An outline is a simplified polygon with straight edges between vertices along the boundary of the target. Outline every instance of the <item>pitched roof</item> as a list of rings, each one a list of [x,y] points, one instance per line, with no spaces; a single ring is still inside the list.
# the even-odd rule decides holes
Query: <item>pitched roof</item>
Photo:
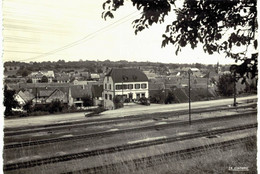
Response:
[[[55,91],[53,90],[47,90],[41,89],[40,91],[39,89],[38,97],[48,97]]]
[[[149,85],[149,90],[161,90],[165,88],[164,83],[158,82],[160,83],[156,83],[150,82]]]
[[[57,81],[68,81],[70,79],[69,75],[60,75],[62,76],[58,76],[56,77]]]
[[[65,93],[62,91],[58,89],[55,89],[46,100],[46,102],[50,102],[54,100],[58,100],[57,99],[61,101],[66,102],[68,98],[67,97],[66,93]]]
[[[92,85],[92,89],[91,87],[93,97],[102,97],[103,87],[103,85]]]
[[[71,87],[71,94],[72,98],[80,98],[84,97],[88,95],[91,97],[92,97],[91,89],[89,85],[75,85]]]
[[[36,77],[40,77],[44,76],[49,77],[54,77],[54,71],[39,71],[37,72],[32,72],[31,74],[32,78],[33,76]]]
[[[123,82],[139,82],[148,81],[148,79],[147,77],[141,70],[132,68],[126,69],[122,69],[122,68],[120,69],[111,69],[106,76],[111,76],[113,80],[114,83]]]
[[[23,91],[25,92],[19,91],[18,96],[19,94],[21,98],[26,102],[31,101],[34,97],[35,96],[28,91]]]

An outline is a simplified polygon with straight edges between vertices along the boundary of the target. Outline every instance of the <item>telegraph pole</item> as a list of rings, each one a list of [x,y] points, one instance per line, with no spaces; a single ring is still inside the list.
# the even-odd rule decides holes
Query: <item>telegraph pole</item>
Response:
[[[233,86],[234,90],[233,88],[234,95],[233,93],[234,97],[234,101],[233,106],[234,106],[238,105],[236,103],[236,77],[237,65],[231,65],[230,69],[231,75],[231,77],[233,73],[233,82],[234,82]]]
[[[190,80],[190,75],[192,72],[189,68],[188,72],[189,84],[189,125],[191,125],[191,99],[190,95],[191,91]]]
[[[233,76],[234,80],[233,78],[234,84],[234,91],[233,89],[234,93],[234,102],[233,106],[234,106],[238,105],[236,103],[236,73],[234,71],[234,78]]]
[[[209,97],[208,93],[209,95],[208,86],[209,76],[210,72],[208,72],[207,77],[207,100],[209,100],[209,99],[208,95]]]

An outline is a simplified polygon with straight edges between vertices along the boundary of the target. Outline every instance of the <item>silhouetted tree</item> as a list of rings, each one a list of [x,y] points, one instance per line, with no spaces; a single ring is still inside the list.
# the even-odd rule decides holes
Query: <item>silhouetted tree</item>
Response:
[[[4,114],[5,116],[9,116],[12,115],[12,108],[16,108],[18,106],[18,102],[14,99],[15,91],[13,90],[8,90],[6,85],[5,84],[4,91],[4,102],[5,110]]]

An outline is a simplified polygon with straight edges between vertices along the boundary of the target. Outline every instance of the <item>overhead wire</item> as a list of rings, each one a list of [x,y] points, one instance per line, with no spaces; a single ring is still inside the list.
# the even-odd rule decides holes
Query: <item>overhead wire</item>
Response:
[[[134,14],[139,11],[136,11],[114,22],[113,23],[101,28],[101,29],[98,30],[89,34],[78,40],[65,45],[61,47],[45,53],[41,54],[41,55],[29,58],[20,60],[21,61],[25,61],[37,59],[54,54],[60,51],[71,48],[72,47],[87,41],[87,40],[91,39],[96,36],[97,33],[103,32],[107,30],[115,27],[119,25],[128,21],[134,17],[135,17],[141,14],[139,12],[137,15],[133,16],[130,18],[126,20],[123,20]]]

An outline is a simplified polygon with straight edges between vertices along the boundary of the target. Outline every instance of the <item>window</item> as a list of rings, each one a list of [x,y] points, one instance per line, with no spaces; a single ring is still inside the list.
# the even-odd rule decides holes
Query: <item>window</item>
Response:
[[[140,84],[135,84],[135,89],[140,89]]]
[[[107,94],[105,94],[105,99],[107,99]]]
[[[111,101],[112,99],[112,95],[110,93],[109,98]]]
[[[128,89],[128,85],[123,85],[123,89]]]
[[[105,89],[107,89],[107,84],[105,84]]]
[[[128,89],[133,89],[133,84],[129,84],[128,87]]]
[[[146,89],[147,88],[147,84],[143,83],[142,85],[141,83],[141,87],[142,89]]]
[[[144,97],[145,97],[145,93],[142,93],[141,96]]]
[[[111,91],[111,84],[109,84],[109,88]]]
[[[118,90],[122,89],[122,85],[116,85],[116,89]]]

